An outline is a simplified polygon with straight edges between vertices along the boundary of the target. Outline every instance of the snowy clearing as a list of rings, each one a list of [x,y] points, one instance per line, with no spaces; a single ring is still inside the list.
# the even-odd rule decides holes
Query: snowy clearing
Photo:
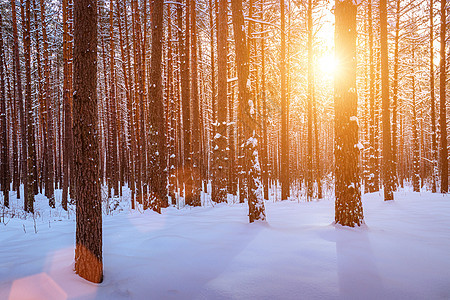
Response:
[[[394,202],[384,203],[380,193],[365,195],[363,201],[366,226],[354,230],[332,225],[334,214],[334,202],[330,200],[309,203],[288,201],[272,203],[266,201],[267,223],[248,224],[247,207],[240,204],[180,209],[166,208],[161,216],[149,210],[143,213],[126,209],[118,214],[105,216],[103,220],[104,282],[98,285],[87,282],[73,273],[75,228],[74,211],[69,217],[59,206],[51,211],[45,205],[45,197],[38,197],[36,206],[41,215],[35,220],[18,215],[11,219],[5,218],[0,225],[0,299],[450,299],[450,196],[426,193],[398,192]]]

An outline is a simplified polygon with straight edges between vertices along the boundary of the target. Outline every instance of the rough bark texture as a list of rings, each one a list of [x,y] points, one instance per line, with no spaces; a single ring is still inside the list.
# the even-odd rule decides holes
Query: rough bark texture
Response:
[[[31,30],[30,25],[31,11],[30,0],[26,0],[25,5],[25,15],[23,9],[22,11],[23,37],[25,65],[25,118],[27,141],[27,153],[25,169],[27,179],[28,193],[25,199],[27,202],[27,208],[29,212],[34,212],[34,194],[38,191],[34,191],[35,179],[34,173],[35,159],[34,127],[33,117],[32,98],[31,75]],[[22,9],[24,8],[22,3]]]
[[[218,0],[218,7],[217,32],[217,46],[218,74],[217,81],[218,85],[217,104],[217,123],[215,124],[217,129],[214,137],[214,141],[216,145],[215,154],[215,193],[213,200],[218,203],[227,201],[226,172],[227,167],[226,162],[227,155],[226,151],[227,143],[227,63],[227,0]]]
[[[289,169],[289,121],[289,106],[287,98],[286,85],[286,44],[285,21],[285,7],[284,0],[280,0],[281,16],[281,53],[280,64],[281,86],[281,161],[280,168],[281,194],[281,200],[287,200],[289,196],[290,192]]]
[[[374,65],[373,34],[373,28],[372,5],[372,0],[369,0],[368,7],[368,19],[369,24],[368,28],[369,42],[369,109],[370,113],[369,138],[369,168],[370,172],[368,176],[367,184],[367,192],[371,193],[377,191],[379,187],[378,181],[378,177],[376,147],[376,139],[375,128],[377,125],[375,118],[375,95],[374,91],[375,85],[375,70]]]
[[[197,17],[196,8],[196,0],[190,0],[191,30],[191,79],[192,86],[191,90],[192,100],[191,98],[192,117],[192,131],[191,148],[192,170],[192,199],[190,205],[195,206],[201,206],[201,184],[202,186],[200,163],[201,165],[201,156],[200,152],[201,146],[201,128],[199,95],[198,78],[198,62],[197,51],[198,47],[197,28],[196,15]]]
[[[151,68],[151,83],[150,94],[152,97],[151,102],[153,107],[152,112],[152,137],[157,155],[154,156],[152,178],[152,189],[153,203],[157,201],[160,207],[168,207],[167,188],[166,190],[167,182],[166,167],[167,163],[166,158],[166,137],[163,96],[162,71],[162,53],[163,31],[163,0],[153,0],[152,23],[152,45]]]
[[[446,0],[441,0],[441,20],[440,43],[441,46],[440,51],[440,140],[441,144],[440,153],[440,157],[441,161],[440,166],[441,170],[441,193],[448,193],[448,159],[447,138],[446,103],[446,40]]]
[[[9,188],[10,178],[9,165],[8,144],[7,125],[5,84],[4,55],[2,27],[3,26],[1,14],[0,15],[0,94],[1,92],[0,99],[0,162],[1,160],[0,169],[0,185],[3,192],[3,203],[5,207],[9,207]]]
[[[77,0],[74,5],[74,131],[75,159],[74,163],[76,180],[76,197],[77,201],[76,214],[76,238],[75,261],[75,272],[85,279],[95,283],[101,283],[103,278],[102,261],[102,224],[99,165],[99,159],[97,101],[97,0]]]
[[[392,171],[392,148],[391,139],[392,135],[391,130],[390,109],[389,86],[389,70],[387,34],[387,5],[386,0],[380,0],[380,19],[381,41],[380,40],[381,48],[381,80],[382,84],[381,88],[382,92],[382,110],[383,142],[383,174],[384,196],[385,201],[394,199],[394,183]]]
[[[356,22],[357,6],[350,0],[336,1],[335,18],[335,47],[336,55],[340,62],[340,75],[335,77],[335,96],[334,100],[335,110],[335,175],[336,179],[335,188],[336,201],[335,202],[335,222],[340,225],[353,227],[363,224],[363,212],[361,200],[360,173],[359,172],[358,163],[359,151],[358,146],[357,98],[356,85]]]
[[[433,9],[434,5],[434,0],[430,0],[430,8],[429,12],[430,24],[430,92],[431,118],[432,152],[432,192],[435,193],[437,192],[438,159],[437,158],[437,145],[436,122],[436,106],[435,91],[434,56],[434,13]]]
[[[238,97],[239,101],[239,112],[238,119],[241,124],[243,138],[244,142],[243,147],[243,154],[245,158],[244,169],[244,173],[247,178],[249,217],[250,223],[259,220],[266,220],[260,177],[260,168],[258,154],[254,103],[250,98],[249,85],[248,87],[249,65],[248,52],[246,40],[246,36],[244,30],[244,18],[242,4],[242,0],[231,0],[234,35],[236,44],[235,46],[239,93]]]

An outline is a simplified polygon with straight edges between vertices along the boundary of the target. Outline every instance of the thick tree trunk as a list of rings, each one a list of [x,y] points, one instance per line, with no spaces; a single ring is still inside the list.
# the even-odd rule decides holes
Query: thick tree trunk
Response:
[[[357,99],[356,82],[356,23],[357,5],[352,0],[336,1],[335,18],[335,46],[336,56],[340,62],[340,71],[339,76],[335,76],[335,94],[334,98],[335,112],[335,193],[336,197],[335,208],[335,222],[340,225],[353,227],[363,224],[363,212],[361,200],[361,196],[360,177],[358,165],[359,150],[358,145]]]
[[[238,80],[238,85],[239,93],[238,97],[239,101],[239,112],[238,119],[241,125],[244,143],[243,154],[245,158],[244,171],[247,177],[248,195],[249,217],[250,223],[259,220],[266,220],[260,177],[260,167],[258,155],[255,115],[255,109],[253,99],[250,99],[249,85],[247,85],[249,73],[249,65],[248,52],[244,27],[244,18],[242,4],[242,0],[231,0],[233,25],[235,40],[235,49]]]
[[[167,165],[166,156],[166,135],[164,109],[164,104],[162,76],[162,57],[163,35],[163,0],[154,0],[152,8],[152,45],[151,68],[151,74],[150,78],[151,82],[150,95],[152,95],[152,104],[153,108],[151,114],[153,132],[152,137],[156,152],[152,168],[152,195],[154,196],[152,208],[159,212],[161,207],[168,207],[167,190],[167,176],[166,169]]]
[[[74,135],[75,155],[76,197],[77,201],[76,214],[76,238],[75,261],[75,272],[86,280],[96,283],[101,283],[103,278],[102,255],[102,223],[99,166],[98,122],[97,89],[97,0],[79,0],[74,2]]]

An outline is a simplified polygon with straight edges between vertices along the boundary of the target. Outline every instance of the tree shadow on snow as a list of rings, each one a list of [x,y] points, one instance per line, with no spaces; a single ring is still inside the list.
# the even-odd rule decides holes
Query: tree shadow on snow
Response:
[[[335,225],[335,237],[337,261],[337,267],[340,295],[344,299],[382,299],[384,294],[383,289],[382,279],[377,268],[376,259],[372,250],[369,237],[368,228],[364,225],[359,228],[349,228],[338,225]]]

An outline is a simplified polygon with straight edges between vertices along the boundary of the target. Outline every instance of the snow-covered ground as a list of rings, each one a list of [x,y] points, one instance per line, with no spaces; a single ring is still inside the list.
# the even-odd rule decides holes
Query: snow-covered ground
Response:
[[[166,208],[161,215],[151,212],[130,211],[123,202],[123,212],[114,211],[103,218],[104,283],[97,285],[86,282],[73,273],[75,224],[73,207],[69,214],[58,207],[52,210],[48,209],[45,197],[38,197],[35,218],[20,211],[21,202],[13,201],[13,207],[4,218],[0,214],[0,299],[450,299],[450,196],[426,193],[398,192],[394,202],[383,202],[380,193],[365,195],[363,201],[366,226],[356,229],[333,226],[334,202],[330,200],[309,203],[292,201],[266,203],[267,223],[248,224],[246,204],[226,204],[197,208]],[[12,211],[16,217],[9,218]]]

